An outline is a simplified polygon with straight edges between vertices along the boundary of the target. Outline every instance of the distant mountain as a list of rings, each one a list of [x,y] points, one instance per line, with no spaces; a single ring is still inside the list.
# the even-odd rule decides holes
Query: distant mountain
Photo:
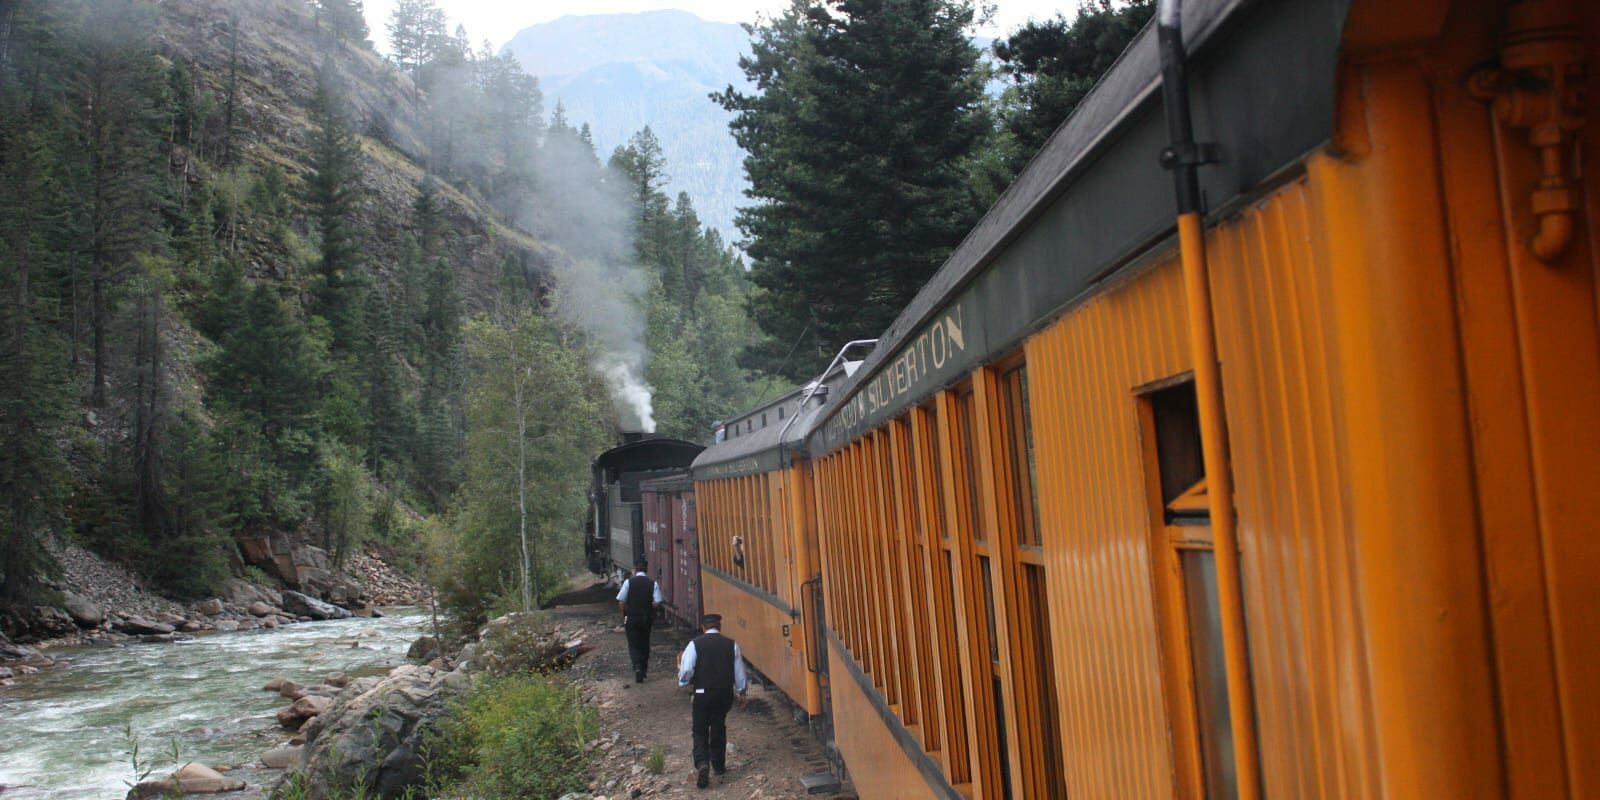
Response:
[[[730,243],[735,239],[734,210],[744,200],[743,154],[726,127],[731,116],[707,97],[731,84],[743,90],[748,85],[736,62],[748,49],[748,36],[739,25],[705,21],[687,12],[668,10],[639,13],[565,17],[521,30],[505,47],[528,72],[540,78],[547,110],[562,102],[572,124],[590,123],[601,159],[647,124],[661,142],[668,164],[668,195],[688,191],[704,223],[716,227]]]

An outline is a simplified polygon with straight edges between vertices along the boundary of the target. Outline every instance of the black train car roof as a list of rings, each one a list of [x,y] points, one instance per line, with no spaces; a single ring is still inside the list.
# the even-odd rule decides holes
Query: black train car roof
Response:
[[[687,469],[699,453],[706,448],[702,445],[674,438],[658,437],[628,442],[601,453],[593,460],[593,469],[597,472],[604,471],[607,480],[614,480],[620,473],[678,469]]]
[[[1172,180],[1158,160],[1167,144],[1155,28],[1151,24],[1137,38],[883,335],[878,345],[814,429],[808,449],[814,456],[829,452],[962,377],[974,367],[1004,353],[1065,308],[1094,293],[1107,280],[1172,235],[1176,219]],[[1197,140],[1217,143],[1221,162],[1200,170],[1203,191],[1212,211],[1224,212],[1251,198],[1332,135],[1339,43],[1350,0],[1189,0],[1182,11]]]

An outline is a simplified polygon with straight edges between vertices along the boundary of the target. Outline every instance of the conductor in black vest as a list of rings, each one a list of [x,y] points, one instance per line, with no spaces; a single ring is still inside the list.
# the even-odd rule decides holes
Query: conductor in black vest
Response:
[[[704,789],[709,783],[708,768],[720,775],[726,772],[726,716],[737,695],[742,701],[748,685],[744,663],[737,642],[720,633],[720,615],[707,614],[701,618],[704,634],[694,639],[687,645],[680,661],[678,680],[680,686],[694,686],[692,721],[693,756],[697,774],[697,786]]]
[[[646,574],[647,560],[639,559],[636,563],[636,574],[623,582],[616,599],[624,615],[624,626],[636,682],[643,682],[647,673],[650,638],[656,609],[664,600],[659,584]]]

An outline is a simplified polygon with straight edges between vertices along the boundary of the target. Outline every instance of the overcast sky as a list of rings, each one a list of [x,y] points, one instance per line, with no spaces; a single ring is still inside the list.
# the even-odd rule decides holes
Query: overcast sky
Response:
[[[772,15],[787,5],[787,0],[440,0],[439,4],[455,23],[464,24],[475,46],[487,38],[497,50],[523,28],[563,16],[635,12],[662,9],[684,10],[708,20],[730,22],[751,22],[759,14]],[[1009,32],[1030,18],[1049,18],[1059,10],[1070,15],[1077,9],[1077,0],[997,0],[992,22],[977,31],[979,36],[997,36]],[[365,9],[373,39],[380,51],[388,51],[385,26],[396,0],[365,0]]]

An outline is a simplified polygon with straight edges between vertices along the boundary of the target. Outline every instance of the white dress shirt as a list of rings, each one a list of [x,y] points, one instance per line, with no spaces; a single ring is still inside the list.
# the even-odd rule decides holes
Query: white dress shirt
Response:
[[[697,654],[694,642],[690,641],[686,647],[680,661],[678,680],[679,686],[687,686],[692,679],[697,661]],[[745,693],[748,685],[747,673],[738,643],[734,642],[733,652],[734,658],[734,689],[741,694]],[[707,629],[706,633],[720,633],[718,628]],[[704,689],[696,689],[696,693],[703,693]]]
[[[616,602],[625,602],[628,596],[631,580],[622,581],[621,589],[616,597]],[[664,602],[664,597],[660,587],[659,582],[653,582],[653,603],[660,604]],[[644,571],[638,571],[635,576],[640,576],[649,577]]]

